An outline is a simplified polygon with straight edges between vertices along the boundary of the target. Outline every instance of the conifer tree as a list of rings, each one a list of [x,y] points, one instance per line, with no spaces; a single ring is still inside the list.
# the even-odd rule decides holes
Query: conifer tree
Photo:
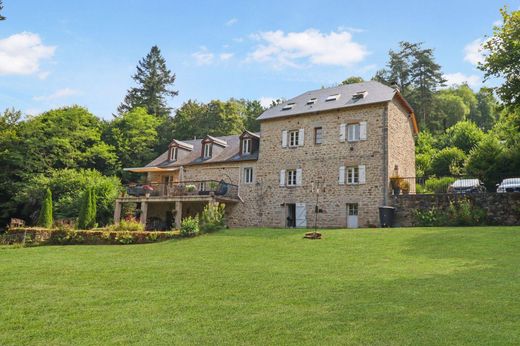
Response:
[[[93,204],[93,200],[95,203],[95,197],[93,197],[93,190],[90,186],[83,192],[82,202],[80,208],[78,224],[78,229],[88,229],[93,227],[95,223],[95,218],[96,208]]]
[[[42,204],[39,215],[38,222],[38,226],[46,228],[51,228],[53,223],[52,200],[52,194],[50,189],[47,189],[45,196],[42,202]]]
[[[171,108],[167,104],[166,97],[173,97],[178,95],[178,91],[171,89],[175,81],[176,77],[166,66],[166,62],[157,46],[153,46],[145,58],[139,61],[137,67],[137,71],[132,78],[138,85],[129,89],[123,103],[117,108],[120,114],[127,112],[137,107],[142,107],[146,108],[148,114],[151,114],[161,118],[165,118],[170,114]]]
[[[97,197],[96,192],[94,188],[90,188],[90,193],[89,214],[89,224],[88,222],[87,228],[95,228],[97,225],[96,221],[97,215]]]

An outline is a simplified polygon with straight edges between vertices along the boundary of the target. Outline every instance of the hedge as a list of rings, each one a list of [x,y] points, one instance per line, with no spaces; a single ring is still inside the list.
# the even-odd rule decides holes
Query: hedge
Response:
[[[105,229],[89,230],[72,230],[37,228],[16,228],[7,230],[3,237],[3,242],[11,244],[23,242],[25,236],[25,245],[71,245],[78,244],[101,245],[138,244],[149,243],[179,238],[181,234],[177,231],[144,231],[140,232],[120,231],[113,231]]]

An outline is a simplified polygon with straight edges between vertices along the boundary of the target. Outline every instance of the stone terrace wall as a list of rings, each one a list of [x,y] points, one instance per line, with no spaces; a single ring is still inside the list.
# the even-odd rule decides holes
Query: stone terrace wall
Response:
[[[424,195],[420,194],[414,195],[401,195],[392,197],[393,206],[396,208],[396,215],[395,226],[414,226],[414,210],[420,210],[426,211],[430,209],[434,206],[441,210],[447,210],[451,201],[462,198],[469,198],[473,205],[482,208],[487,211],[488,221],[491,224],[504,225],[520,225],[520,193],[486,193],[460,196],[462,195],[448,194],[440,194]]]

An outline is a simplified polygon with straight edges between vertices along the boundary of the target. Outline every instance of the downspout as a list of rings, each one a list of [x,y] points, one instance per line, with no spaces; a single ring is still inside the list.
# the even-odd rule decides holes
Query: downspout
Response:
[[[383,191],[384,195],[383,200],[383,205],[387,206],[388,202],[388,158],[389,154],[388,153],[388,111],[389,103],[387,103],[384,109],[383,116],[383,141],[382,145],[383,153],[383,175],[382,173],[383,181]]]

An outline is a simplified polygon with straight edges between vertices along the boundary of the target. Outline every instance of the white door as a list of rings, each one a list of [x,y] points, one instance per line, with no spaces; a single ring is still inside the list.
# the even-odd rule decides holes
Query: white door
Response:
[[[306,218],[306,208],[305,203],[296,203],[296,227],[299,228],[305,228],[307,227]]]
[[[356,203],[351,203],[347,204],[347,228],[358,228],[358,204]]]

